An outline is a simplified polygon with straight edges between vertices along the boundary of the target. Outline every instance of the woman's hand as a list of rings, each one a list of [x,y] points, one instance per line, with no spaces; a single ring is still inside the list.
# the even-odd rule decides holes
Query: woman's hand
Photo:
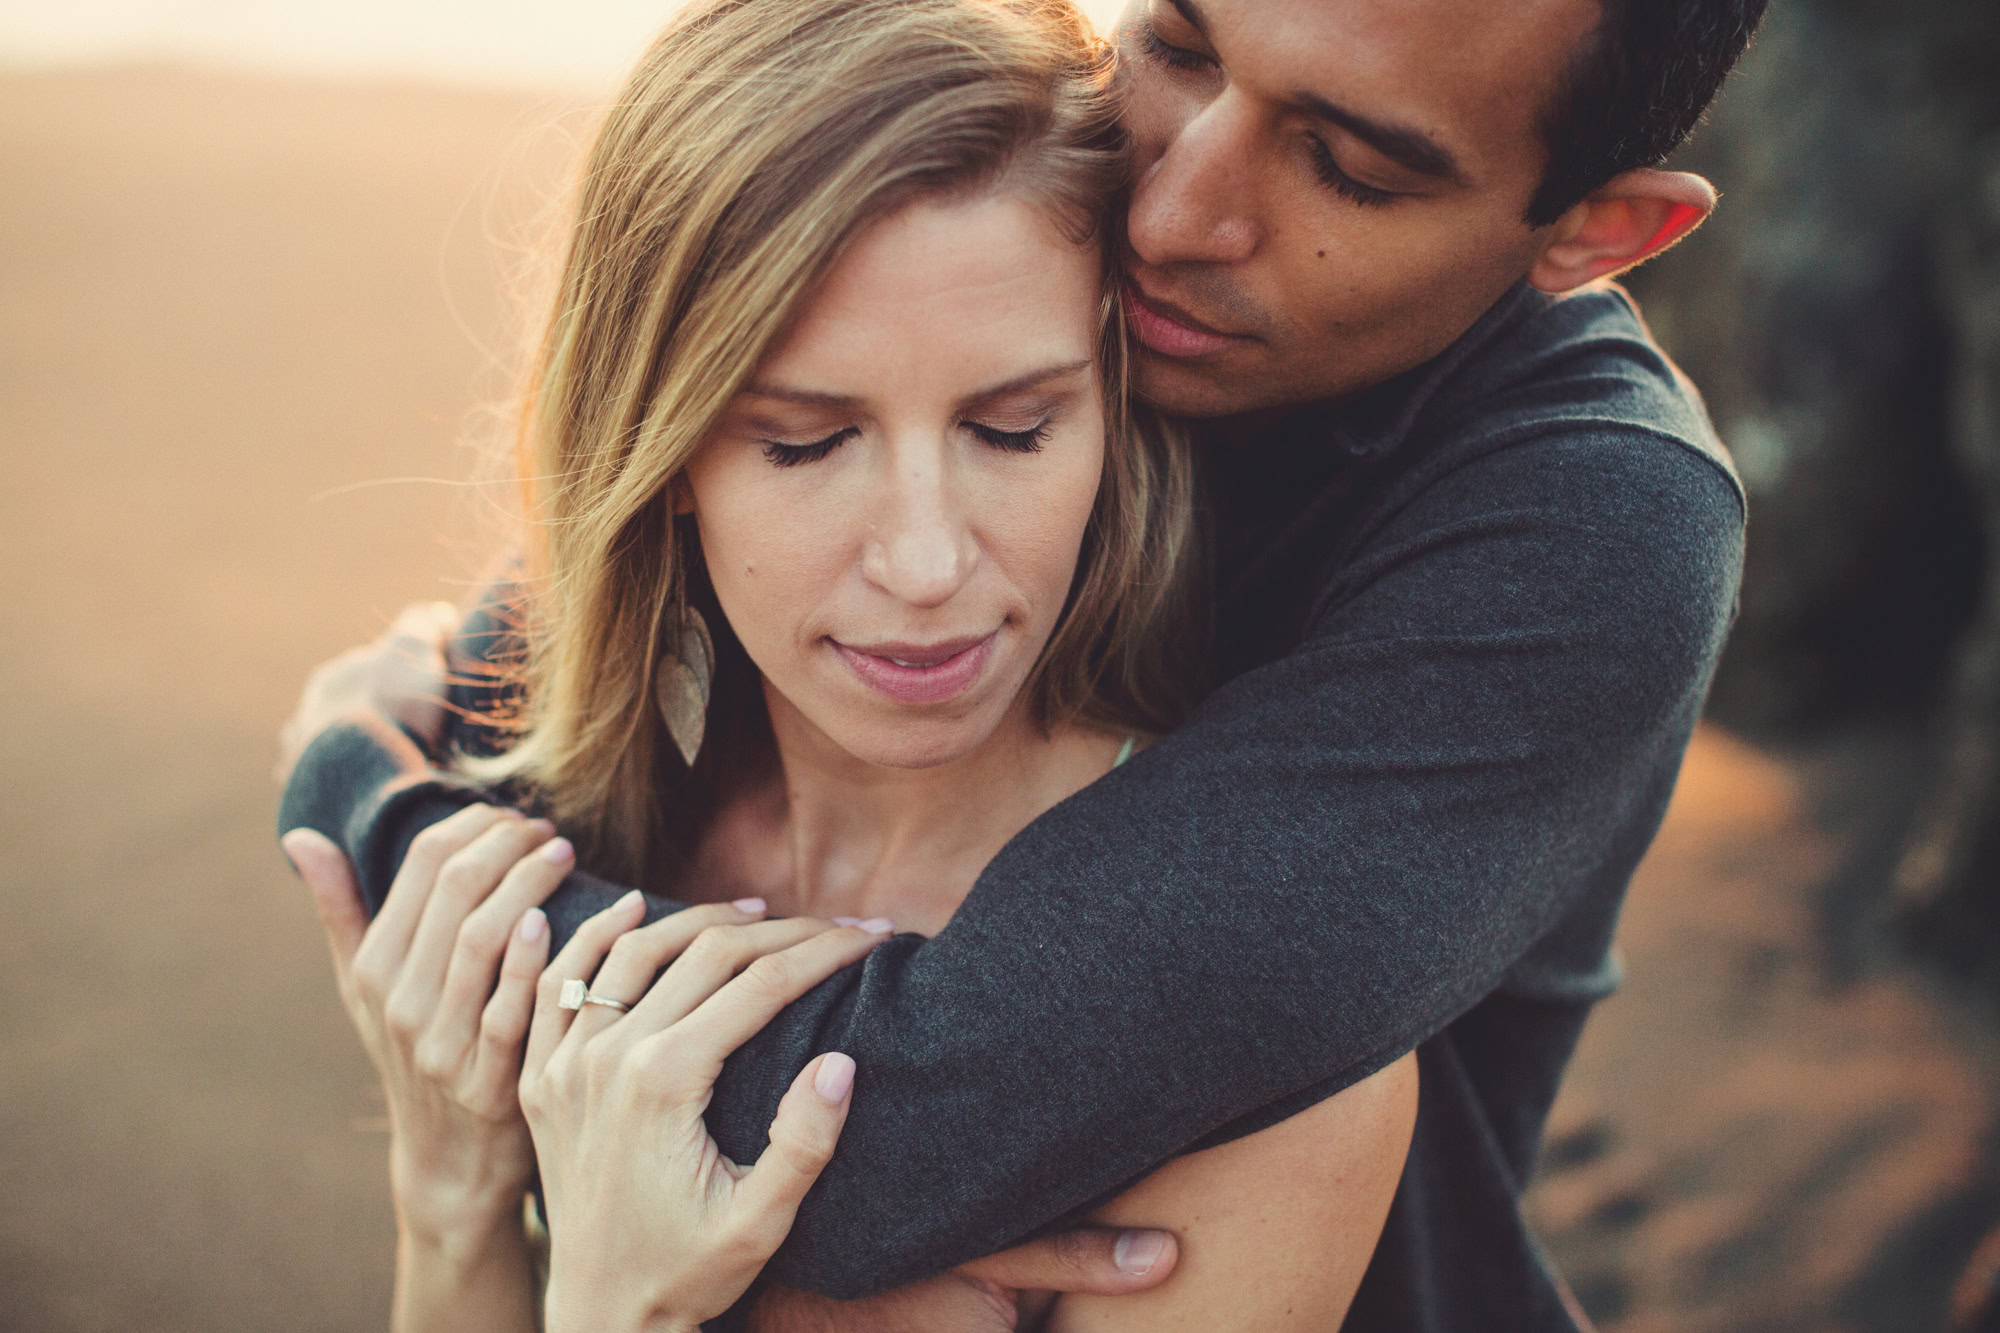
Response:
[[[473,806],[428,829],[414,841],[377,920],[367,923],[350,867],[336,846],[312,830],[293,830],[282,844],[311,888],[325,926],[342,1000],[383,1081],[392,1130],[391,1181],[399,1225],[398,1328],[479,1327],[474,1310],[523,1309],[532,1320],[533,1296],[520,1209],[534,1170],[533,1146],[516,1098],[523,1043],[548,945],[546,923],[537,905],[569,874],[575,854],[549,823],[488,806]],[[455,1309],[463,1321],[436,1315]]]
[[[316,668],[309,676],[295,711],[279,730],[280,757],[274,773],[280,783],[286,780],[304,749],[322,730],[359,712],[373,711],[395,722],[431,750],[441,742],[445,725],[444,690],[447,666],[446,647],[461,624],[460,610],[448,603],[436,602],[407,606],[383,637],[346,651]]]
[[[752,1168],[739,1167],[723,1156],[701,1119],[725,1057],[807,989],[870,952],[884,934],[801,919],[719,927],[712,908],[692,909],[632,931],[637,912],[622,903],[586,923],[542,977],[521,1086],[521,1099],[540,1159],[552,1244],[547,1309],[547,1330],[686,1330],[723,1312],[742,1294],[787,1234],[802,1198],[832,1154],[848,1106],[855,1065],[845,1054],[826,1053],[807,1064],[780,1105],[767,1149]],[[561,986],[593,975],[591,994],[631,1003],[630,1013],[591,1003],[572,1013],[559,1007]],[[673,965],[647,990],[648,982],[669,959]]]

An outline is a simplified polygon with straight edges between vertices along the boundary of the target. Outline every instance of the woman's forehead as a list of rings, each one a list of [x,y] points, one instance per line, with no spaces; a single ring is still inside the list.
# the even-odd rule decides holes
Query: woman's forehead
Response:
[[[759,367],[754,381],[833,395],[897,379],[899,370],[917,370],[966,394],[1036,371],[1093,359],[1102,297],[1102,263],[1095,243],[1076,244],[1035,205],[1007,194],[989,193],[973,199],[919,200],[865,227],[813,291],[785,334]]]

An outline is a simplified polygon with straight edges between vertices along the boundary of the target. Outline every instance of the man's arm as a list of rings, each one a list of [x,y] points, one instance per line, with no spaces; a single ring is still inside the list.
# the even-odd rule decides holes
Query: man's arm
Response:
[[[1387,1065],[1477,1001],[1595,884],[1621,889],[1658,824],[1729,619],[1741,560],[1741,498],[1714,462],[1650,438],[1609,429],[1513,445],[1433,483],[1362,547],[1296,651],[1221,688],[1183,729],[1036,821],[995,858],[948,927],[931,941],[904,935],[807,996],[730,1060],[707,1116],[714,1136],[739,1161],[754,1157],[791,1073],[818,1051],[840,1048],[857,1058],[861,1089],[840,1149],[768,1272],[775,1280],[849,1298],[894,1286],[1004,1247],[1038,1227],[1102,1202],[1174,1154],[1270,1125]],[[440,789],[406,782],[343,836],[378,876]]]

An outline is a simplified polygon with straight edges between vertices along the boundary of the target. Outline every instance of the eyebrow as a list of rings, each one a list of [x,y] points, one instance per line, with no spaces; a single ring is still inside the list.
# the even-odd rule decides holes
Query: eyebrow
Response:
[[[862,399],[855,396],[835,394],[754,381],[742,390],[747,395],[800,405],[850,411],[862,405]],[[982,402],[1034,387],[1044,382],[1090,368],[1093,363],[1087,359],[1033,370],[975,391],[961,400],[961,406]]]
[[[1208,24],[1205,16],[1194,0],[1169,0],[1175,9],[1179,11],[1184,20],[1205,37],[1208,37]]]
[[[1294,91],[1290,101],[1313,116],[1344,129],[1392,161],[1422,175],[1463,184],[1466,178],[1453,153],[1421,130],[1372,120],[1309,91]],[[1207,18],[1195,0],[1168,0],[1186,22],[1205,38],[1210,36]]]
[[[1371,120],[1311,92],[1297,91],[1292,94],[1293,103],[1317,118],[1339,126],[1394,162],[1419,174],[1460,184],[1465,183],[1465,176],[1455,157],[1443,146],[1421,131]]]

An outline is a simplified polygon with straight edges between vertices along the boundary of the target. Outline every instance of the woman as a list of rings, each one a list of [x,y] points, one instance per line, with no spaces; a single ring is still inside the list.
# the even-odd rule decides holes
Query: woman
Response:
[[[642,62],[592,150],[562,283],[524,418],[530,520],[514,645],[491,663],[524,699],[497,755],[463,760],[468,775],[527,791],[580,845],[553,840],[553,825],[481,812],[410,859],[393,893],[421,902],[369,928],[389,942],[367,990],[349,987],[363,1033],[398,1028],[406,1055],[374,1041],[394,1102],[475,1107],[476,1133],[455,1132],[442,1112],[397,1147],[396,1193],[454,1243],[405,1246],[398,1301],[405,1327],[440,1327],[476,1281],[483,1309],[533,1310],[503,1207],[539,1156],[551,1222],[550,1324],[580,1299],[683,1321],[713,1312],[632,1255],[699,1254],[703,1273],[716,1239],[606,1192],[653,1174],[604,1164],[649,1160],[646,1071],[664,1044],[699,1047],[671,1102],[696,1108],[721,1059],[713,1030],[742,1035],[756,1008],[859,956],[886,925],[942,930],[986,860],[1022,826],[1177,721],[1193,690],[1178,671],[1191,619],[1190,464],[1177,439],[1128,409],[1105,218],[1124,169],[1107,51],[1068,7],[1031,0],[720,0],[685,11]],[[1338,1322],[1380,1229],[1414,1114],[1408,1061],[1271,1130],[1170,1164],[1104,1212],[1173,1226],[1189,1246],[1175,1281],[1147,1297],[1058,1303],[1061,1328],[1326,1327]],[[731,900],[636,931],[637,902],[594,921],[543,975],[521,1088],[535,1153],[497,1095],[547,941],[529,913],[580,853],[590,866],[686,897]],[[768,1257],[812,1167],[801,1152],[790,1193],[773,1188],[719,1252]],[[821,1107],[844,1105],[841,1065],[829,1055],[796,1086],[796,1130],[816,1114],[805,1088],[832,1069]],[[770,911],[847,918],[876,929],[751,920]],[[556,1001],[565,981],[592,992],[566,1028]],[[713,929],[651,989],[646,982],[705,925]],[[679,1147],[713,1154],[694,1118]]]

